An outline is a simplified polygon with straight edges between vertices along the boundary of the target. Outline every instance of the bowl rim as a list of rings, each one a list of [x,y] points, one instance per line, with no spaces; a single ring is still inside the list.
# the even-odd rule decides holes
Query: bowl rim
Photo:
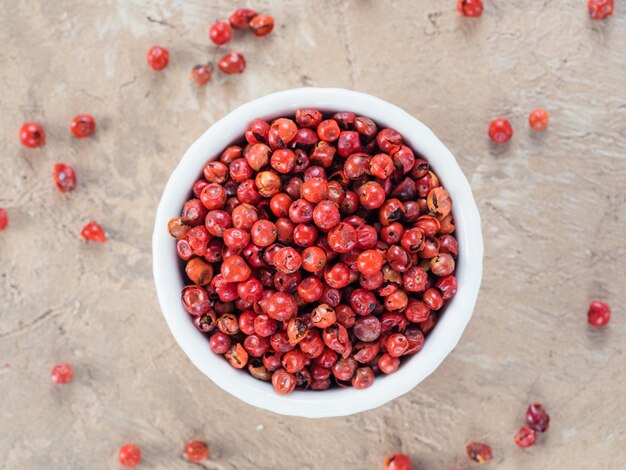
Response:
[[[410,391],[433,372],[456,346],[473,313],[482,278],[483,244],[480,216],[468,181],[452,154],[426,125],[399,107],[374,96],[346,89],[305,87],[271,93],[241,105],[211,125],[186,151],[167,181],[157,208],[152,239],[153,273],[157,296],[163,316],[177,343],[196,367],[226,392],[253,406],[284,415],[316,418],[344,416],[376,408]],[[168,219],[179,215],[193,182],[199,178],[206,162],[218,158],[223,149],[242,136],[248,123],[257,117],[270,118],[291,114],[307,106],[327,111],[347,110],[369,117],[379,124],[397,129],[408,145],[427,159],[451,196],[459,250],[456,273],[459,287],[456,296],[446,305],[446,312],[429,335],[420,353],[406,361],[396,373],[379,377],[369,389],[359,390],[351,388],[326,390],[322,392],[296,391],[289,395],[276,394],[271,385],[254,379],[246,373],[235,369],[209,350],[207,338],[194,327],[180,301],[180,290],[183,284],[175,243],[166,230]]]

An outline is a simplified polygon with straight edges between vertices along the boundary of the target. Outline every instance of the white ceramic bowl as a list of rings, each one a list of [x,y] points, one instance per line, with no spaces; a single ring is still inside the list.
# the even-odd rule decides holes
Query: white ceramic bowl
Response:
[[[452,154],[426,126],[403,110],[385,101],[363,93],[333,88],[299,88],[271,94],[242,105],[211,126],[186,152],[167,183],[157,210],[153,239],[153,271],[159,303],[168,325],[177,342],[194,364],[219,387],[247,403],[279,414],[314,418],[342,416],[376,408],[408,392],[435,370],[456,345],[472,315],[482,278],[483,245],[479,213],[468,182]],[[293,114],[301,107],[313,107],[325,111],[349,111],[372,118],[382,127],[391,127],[400,132],[409,146],[426,158],[451,196],[459,250],[457,265],[458,293],[447,305],[445,313],[428,337],[421,352],[405,361],[397,372],[388,376],[379,376],[369,389],[337,388],[325,391],[296,391],[289,395],[277,395],[271,384],[256,380],[245,371],[233,369],[222,357],[210,352],[208,339],[197,330],[181,305],[180,296],[184,282],[174,241],[168,234],[167,221],[179,214],[206,162],[218,157],[224,148],[241,139],[248,124],[256,117],[269,119]]]

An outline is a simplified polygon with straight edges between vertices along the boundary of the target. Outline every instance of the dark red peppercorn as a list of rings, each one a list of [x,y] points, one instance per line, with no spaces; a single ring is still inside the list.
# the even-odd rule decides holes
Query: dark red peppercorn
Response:
[[[526,421],[529,427],[533,430],[539,432],[544,432],[549,429],[550,422],[550,418],[541,404],[537,403],[530,404],[526,412]]]

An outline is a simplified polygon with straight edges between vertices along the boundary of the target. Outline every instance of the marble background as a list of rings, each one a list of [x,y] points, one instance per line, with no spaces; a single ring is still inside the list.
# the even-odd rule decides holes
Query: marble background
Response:
[[[215,19],[227,17],[235,7],[228,1],[0,1],[0,205],[10,210],[10,226],[0,236],[0,467],[8,469],[116,468],[117,447],[133,441],[143,449],[142,468],[188,469],[181,450],[187,439],[207,439],[214,457],[201,465],[207,469],[379,469],[387,452],[409,453],[418,469],[472,468],[463,451],[470,440],[485,440],[494,447],[493,469],[620,469],[626,460],[626,375],[624,371],[626,279],[626,5],[617,0],[617,14],[603,23],[588,20],[585,0],[486,0],[482,19],[464,19],[454,11],[455,0],[375,1],[258,1],[248,5],[275,16],[276,31],[264,40],[238,33],[231,45],[245,54],[249,66],[241,77],[217,74],[200,90],[187,76],[196,62],[216,61],[223,51],[209,44],[207,28]],[[157,305],[151,275],[150,239],[155,208],[166,179],[189,144],[208,126],[241,103],[270,92],[304,85],[344,87],[370,93],[403,107],[433,129],[455,155],[471,183],[481,212],[486,246],[484,282],[474,317],[456,350],[433,375],[407,395],[380,409],[346,418],[312,421],[282,417],[255,409],[225,394],[197,371],[173,341]],[[512,442],[529,401],[542,401],[552,416],[552,426],[535,447],[522,452]],[[49,176],[56,161],[71,163],[78,171],[79,189],[71,195],[58,194]],[[20,125],[30,119],[45,125],[48,143],[39,150],[22,149],[16,136]],[[613,323],[603,332],[586,326],[586,305],[595,298],[607,301],[613,307]],[[497,148],[487,140],[488,121],[500,114],[510,119],[516,131],[511,144]],[[93,139],[73,140],[67,130],[73,115],[85,112],[95,115],[99,127]],[[170,48],[171,64],[163,73],[153,73],[145,63],[145,52],[156,43]],[[77,234],[90,218],[99,220],[111,237],[105,245],[85,244]],[[531,133],[525,119],[534,107],[546,107],[553,117],[547,133]],[[66,387],[51,384],[49,370],[59,360],[75,365],[75,381]]]

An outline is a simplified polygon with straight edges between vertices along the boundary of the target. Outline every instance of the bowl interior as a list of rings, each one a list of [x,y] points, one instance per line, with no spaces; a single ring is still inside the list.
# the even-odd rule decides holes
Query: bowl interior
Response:
[[[250,102],[236,109],[208,129],[187,151],[169,179],[158,207],[153,238],[153,268],[158,298],[164,316],[176,340],[195,365],[224,390],[252,405],[282,414],[309,417],[341,416],[377,407],[409,391],[431,373],[456,345],[472,314],[481,281],[483,248],[479,214],[468,182],[451,153],[426,126],[400,108],[371,96],[347,90],[304,88],[275,93]],[[277,394],[271,385],[252,378],[247,372],[234,369],[219,356],[210,351],[207,338],[196,329],[180,302],[180,293],[184,283],[174,240],[170,238],[166,227],[169,219],[179,215],[193,184],[199,177],[206,162],[218,158],[224,148],[241,139],[249,122],[258,117],[269,119],[293,114],[301,107],[314,107],[326,112],[351,111],[371,118],[381,127],[392,127],[402,134],[407,145],[427,159],[451,196],[459,251],[456,270],[459,291],[446,305],[446,310],[427,338],[423,349],[416,355],[405,361],[397,372],[388,376],[378,376],[370,388],[361,391],[351,388],[326,390],[322,392],[296,391],[287,396]]]

